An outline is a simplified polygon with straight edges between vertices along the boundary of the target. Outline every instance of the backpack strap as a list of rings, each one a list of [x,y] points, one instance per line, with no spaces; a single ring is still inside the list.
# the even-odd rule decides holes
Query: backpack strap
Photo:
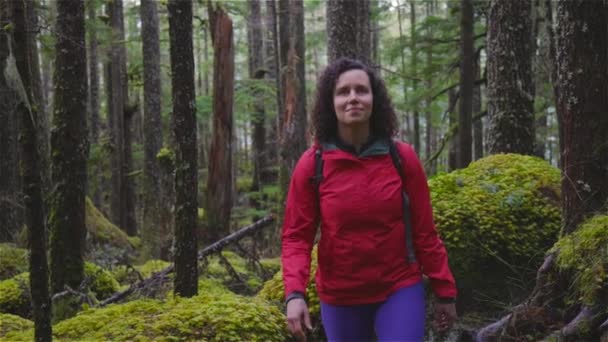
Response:
[[[320,143],[318,147],[315,151],[315,175],[310,180],[314,183],[317,194],[317,197],[319,197],[319,186],[323,179],[323,164],[324,162],[322,158],[323,149]]]
[[[405,234],[406,246],[408,253],[408,263],[416,263],[416,258],[415,253],[413,245],[413,238],[411,218],[411,213],[409,203],[409,197],[406,192],[404,188],[405,184],[405,175],[403,171],[403,165],[396,146],[394,141],[391,139],[389,143],[389,151],[393,164],[397,171],[401,179],[402,183],[402,193],[403,219],[405,230]]]

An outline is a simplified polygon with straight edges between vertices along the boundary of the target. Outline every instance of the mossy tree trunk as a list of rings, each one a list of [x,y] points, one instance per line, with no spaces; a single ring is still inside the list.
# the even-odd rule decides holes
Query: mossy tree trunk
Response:
[[[418,88],[418,62],[417,39],[416,20],[417,22],[416,7],[416,1],[410,1],[410,52],[411,74],[412,78],[411,83],[411,89],[412,93],[416,92]],[[420,156],[421,148],[420,119],[419,102],[415,95],[411,98],[413,109],[412,117],[413,123],[413,143],[416,154]]]
[[[32,1],[13,1],[12,6],[12,17],[14,25],[14,35],[15,41],[14,52],[18,73],[13,74],[13,85],[20,87],[25,91],[18,91],[16,112],[21,122],[21,133],[20,137],[21,153],[21,176],[23,180],[23,201],[25,208],[25,219],[28,230],[28,244],[30,248],[29,259],[29,278],[35,329],[35,341],[52,341],[51,318],[51,305],[48,287],[49,279],[46,249],[46,232],[44,206],[42,191],[43,186],[40,166],[42,166],[38,145],[40,141],[38,137],[38,121],[40,107],[36,101],[40,101],[36,96],[35,84],[33,70],[38,68],[37,59],[32,58],[32,54],[37,54],[37,49],[31,50],[35,30],[28,12],[32,10]]]
[[[77,0],[61,0],[56,2],[57,7],[56,40],[55,48],[56,56],[55,62],[53,128],[51,136],[51,152],[53,190],[50,201],[49,226],[51,231],[50,246],[51,270],[51,292],[56,293],[63,291],[66,285],[77,290],[84,278],[84,264],[83,259],[86,232],[85,219],[85,190],[87,179],[86,163],[89,149],[86,120],[87,82],[85,35],[84,2]]]
[[[232,208],[232,189],[233,169],[232,165],[233,139],[232,133],[233,127],[234,70],[234,59],[233,28],[232,21],[226,13],[220,8],[215,8],[210,2],[209,9],[211,36],[214,48],[213,103],[213,138],[209,155],[206,204],[207,230],[204,234],[204,243],[209,244],[218,240],[223,236],[228,234],[230,226],[230,216]]]
[[[608,196],[608,127],[608,82],[608,25],[608,4],[603,1],[563,0],[557,2],[556,57],[556,74],[554,79],[558,114],[561,118],[562,180],[563,236],[576,230],[582,221],[594,214],[603,213]],[[546,257],[538,272],[535,290],[525,304],[518,305],[504,318],[480,330],[477,334],[477,341],[497,341],[511,333],[530,334],[539,340],[548,337],[565,341],[598,340],[608,338],[606,282],[597,289],[593,303],[571,302],[567,300],[569,291],[577,291],[571,287],[573,274],[562,274],[556,264],[558,250]],[[531,332],[530,326],[537,327]],[[556,324],[559,330],[554,331]]]
[[[195,99],[193,43],[192,38],[192,1],[176,0],[170,0],[168,4],[168,14],[169,18],[172,91],[174,130],[176,142],[175,186],[176,196],[175,229],[175,264],[176,274],[174,282],[176,294],[186,297],[196,296],[198,289],[197,246],[196,230],[198,205],[197,200],[198,189],[197,172],[197,133]]]
[[[254,94],[252,122],[253,129],[252,140],[253,153],[252,157],[254,165],[253,179],[251,189],[253,191],[258,191],[268,182],[267,171],[267,162],[265,118],[265,110],[263,98],[259,92]],[[249,78],[259,80],[263,79],[266,71],[264,60],[264,51],[261,14],[261,5],[259,0],[249,0],[248,33],[249,73]]]
[[[558,113],[561,117],[562,127],[563,148],[561,152],[563,176],[562,187],[564,222],[564,233],[570,233],[587,217],[605,207],[608,196],[608,76],[608,5],[601,1],[590,1],[574,0],[557,2],[557,16],[558,24],[556,29],[557,67],[558,76],[556,82],[557,92],[556,96]]]
[[[143,51],[142,55],[147,57],[143,59],[144,77],[144,187],[143,191],[144,203],[144,222],[141,230],[142,242],[148,258],[159,258],[161,253],[161,222],[159,214],[161,209],[160,195],[160,167],[157,155],[163,144],[161,113],[161,95],[159,26],[157,4],[156,0],[142,0],[140,10],[142,27],[141,31]]]
[[[0,129],[0,242],[11,242],[21,227],[22,223],[22,204],[19,198],[20,188],[20,183],[17,165],[19,164],[18,142],[17,138],[19,130],[18,120],[15,110],[16,103],[14,91],[10,89],[10,82],[4,72],[0,72],[0,119],[1,123]],[[10,54],[9,46],[11,37],[9,23],[11,19],[10,1],[2,1],[0,11],[0,70],[5,70],[6,66],[14,56]]]
[[[531,17],[532,2],[526,0],[492,0],[488,11],[487,50],[488,57],[487,68],[487,74],[488,84],[487,88],[489,125],[488,130],[488,145],[489,153],[517,153],[530,155],[534,153],[535,134],[534,129],[534,91],[532,61],[534,50]]]
[[[267,78],[273,81],[277,89],[276,94],[276,109],[277,113],[281,113],[282,93],[281,82],[279,76],[279,57],[278,34],[277,21],[276,4],[275,0],[266,0],[264,22],[266,34],[265,47],[266,54],[265,61],[268,71]],[[278,138],[277,140],[280,115],[277,115],[277,119],[270,123],[270,130],[268,134],[267,145],[267,159],[268,165],[274,165],[278,164],[277,160],[279,148]],[[278,179],[276,173],[273,173],[272,178],[274,180]]]

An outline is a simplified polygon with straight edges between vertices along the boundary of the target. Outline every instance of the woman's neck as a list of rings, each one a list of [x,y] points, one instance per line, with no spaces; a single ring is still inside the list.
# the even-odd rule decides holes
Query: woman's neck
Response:
[[[361,148],[369,139],[370,133],[369,125],[365,125],[347,126],[338,124],[338,134],[340,139],[345,143],[354,147],[357,152],[359,152]]]

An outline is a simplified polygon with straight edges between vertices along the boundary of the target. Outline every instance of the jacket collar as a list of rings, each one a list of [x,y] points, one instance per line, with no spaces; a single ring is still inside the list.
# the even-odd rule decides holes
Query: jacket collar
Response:
[[[327,151],[340,150],[348,153],[356,157],[361,158],[371,156],[380,155],[384,155],[389,154],[389,140],[385,138],[379,138],[371,136],[368,140],[362,147],[359,153],[357,154],[354,147],[345,143],[337,137],[328,142],[323,142],[321,143],[323,151]]]

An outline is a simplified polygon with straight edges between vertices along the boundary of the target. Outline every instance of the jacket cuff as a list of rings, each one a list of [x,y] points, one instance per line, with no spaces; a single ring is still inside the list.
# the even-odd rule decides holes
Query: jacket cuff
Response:
[[[456,302],[456,298],[452,297],[437,297],[436,300],[438,303],[445,304],[453,304]]]
[[[285,305],[287,305],[290,300],[297,298],[305,299],[305,298],[304,294],[298,291],[294,291],[287,295],[287,296],[285,300]]]

